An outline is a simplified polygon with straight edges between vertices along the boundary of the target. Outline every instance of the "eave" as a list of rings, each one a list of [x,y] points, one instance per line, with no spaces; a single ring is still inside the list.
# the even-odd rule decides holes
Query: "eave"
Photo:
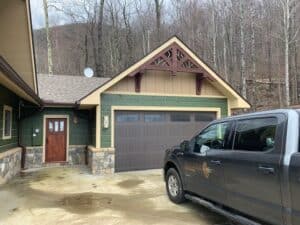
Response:
[[[6,87],[20,97],[31,102],[40,106],[44,105],[42,101],[38,96],[26,83],[21,77],[9,64],[0,54],[0,73],[1,71],[0,78],[0,84]]]

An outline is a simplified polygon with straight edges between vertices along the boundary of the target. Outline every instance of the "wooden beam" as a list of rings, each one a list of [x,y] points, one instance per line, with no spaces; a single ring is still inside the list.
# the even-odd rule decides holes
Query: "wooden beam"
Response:
[[[197,73],[196,76],[196,95],[201,95],[202,83],[202,82],[204,78],[203,73]]]
[[[139,93],[141,90],[141,85],[142,75],[143,73],[142,72],[138,72],[135,76],[135,92]]]

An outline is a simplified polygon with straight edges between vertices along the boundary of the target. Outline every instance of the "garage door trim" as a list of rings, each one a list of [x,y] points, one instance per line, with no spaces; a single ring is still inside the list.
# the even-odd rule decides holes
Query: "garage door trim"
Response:
[[[216,112],[216,117],[217,119],[221,118],[221,108],[215,107],[170,107],[150,106],[112,106],[111,109],[111,148],[115,148],[115,111],[172,111],[191,112]]]

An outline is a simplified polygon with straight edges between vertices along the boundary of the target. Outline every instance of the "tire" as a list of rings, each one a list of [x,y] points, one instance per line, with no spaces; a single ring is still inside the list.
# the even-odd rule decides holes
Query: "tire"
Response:
[[[173,202],[177,204],[183,203],[185,200],[183,187],[181,179],[178,173],[174,168],[170,168],[167,172],[166,177],[166,187],[169,199]]]

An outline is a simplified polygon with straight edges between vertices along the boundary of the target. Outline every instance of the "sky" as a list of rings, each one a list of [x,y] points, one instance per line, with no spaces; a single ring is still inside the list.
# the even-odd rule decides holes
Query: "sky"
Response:
[[[30,1],[32,20],[33,29],[39,29],[45,27],[44,15],[43,4],[43,0],[30,0]],[[61,12],[57,11],[54,7],[49,7],[48,10],[49,18],[49,22],[50,26],[56,25],[55,26],[61,25],[72,22],[70,18],[65,15]],[[60,8],[76,7],[76,3],[81,4],[82,4],[83,0],[60,0],[58,1],[54,4]],[[166,8],[170,8],[170,2],[169,0],[165,0],[163,4],[166,4]],[[48,0],[48,2],[52,3],[56,1],[54,1]],[[92,0],[89,2],[93,2],[93,0]],[[59,4],[58,2],[63,2]],[[149,1],[151,0],[146,0]]]
[[[43,0],[30,0],[31,12],[32,17],[32,21],[33,29],[39,29],[44,27],[45,26],[44,15],[43,4]],[[62,13],[58,12],[53,8],[50,7],[48,12],[49,14],[49,20],[50,26],[55,24],[56,25],[62,25],[68,22],[68,20]],[[69,1],[73,1],[75,0],[71,0]],[[52,20],[55,19],[55,21]]]
[[[31,6],[32,24],[34,29],[36,29],[40,28],[44,26],[44,20],[43,16],[44,16],[42,5],[43,7],[43,1],[41,0],[31,0],[30,2]]]

